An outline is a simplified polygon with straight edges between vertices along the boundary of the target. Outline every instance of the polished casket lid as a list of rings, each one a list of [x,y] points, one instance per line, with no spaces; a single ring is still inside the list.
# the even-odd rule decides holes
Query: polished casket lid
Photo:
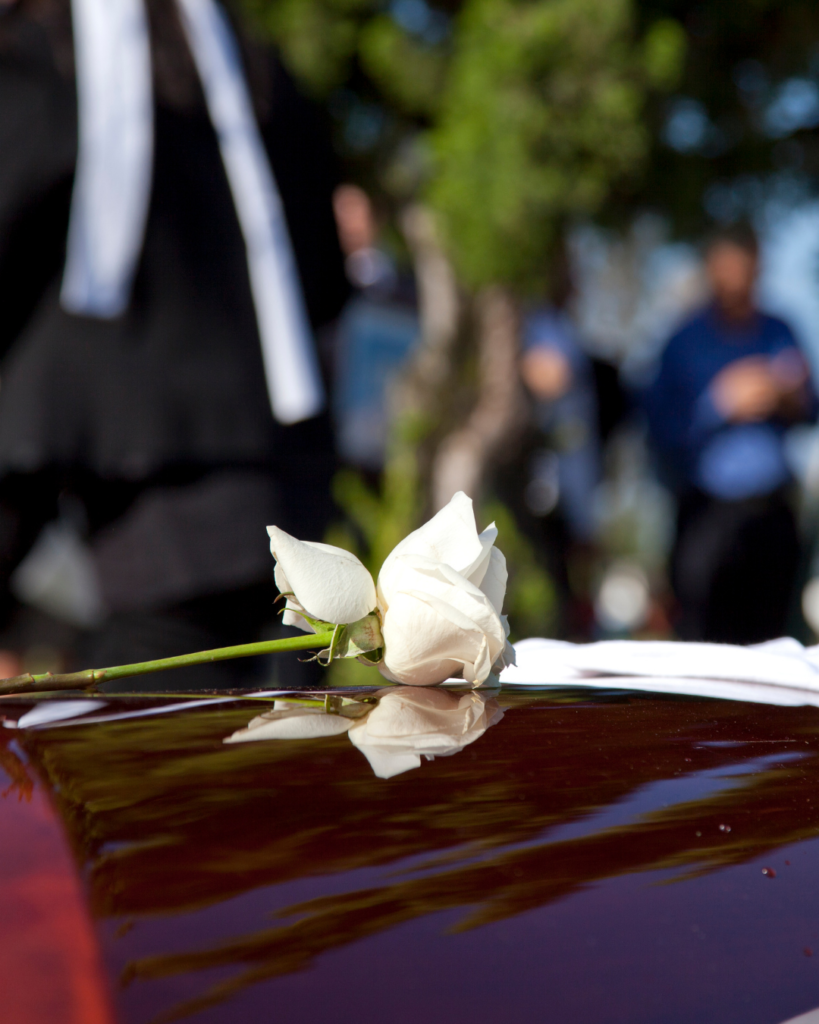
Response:
[[[20,972],[4,983],[4,998],[13,1001],[15,987],[46,994],[82,968],[91,1021],[137,1024],[174,1020],[305,1024],[323,1021],[526,1023],[536,1020],[590,1024],[778,1024],[819,1006],[819,710],[625,692],[554,690],[495,694],[499,712],[484,733],[456,752],[382,779],[346,733],[305,739],[223,743],[271,704],[239,697],[224,701],[128,696],[79,699],[51,721],[30,698],[3,701],[1,834],[4,862],[19,865],[2,881],[3,906],[13,907],[38,885],[25,860],[62,875],[62,909],[16,954]],[[0,964],[18,946],[20,907],[0,920]]]

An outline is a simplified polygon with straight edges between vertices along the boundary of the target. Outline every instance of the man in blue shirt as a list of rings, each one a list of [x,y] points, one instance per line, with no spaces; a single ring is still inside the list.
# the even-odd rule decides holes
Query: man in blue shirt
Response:
[[[800,556],[799,539],[788,493],[791,478],[784,454],[784,433],[795,422],[815,418],[817,401],[806,363],[787,323],[758,311],[753,300],[758,266],[757,241],[751,230],[738,228],[714,236],[706,254],[706,269],[713,301],[683,326],[667,343],[656,379],[645,396],[649,427],[657,453],[679,499],[677,534],[671,565],[671,582],[680,606],[679,634],[685,639],[741,643],[757,642],[783,634]]]

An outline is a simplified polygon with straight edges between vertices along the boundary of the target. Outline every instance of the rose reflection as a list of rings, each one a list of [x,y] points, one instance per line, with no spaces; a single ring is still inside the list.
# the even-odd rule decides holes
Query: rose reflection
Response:
[[[232,734],[225,742],[234,743],[274,739],[283,740],[319,738],[347,732],[352,743],[365,755],[377,777],[387,779],[421,766],[422,756],[428,760],[455,754],[482,736],[487,729],[501,720],[503,713],[496,700],[476,692],[454,693],[439,689],[423,690],[413,686],[383,689],[375,695],[379,702],[369,711],[366,705],[352,703],[348,714],[329,714],[319,707],[295,706],[285,701],[276,701],[273,711],[255,717],[247,727]]]

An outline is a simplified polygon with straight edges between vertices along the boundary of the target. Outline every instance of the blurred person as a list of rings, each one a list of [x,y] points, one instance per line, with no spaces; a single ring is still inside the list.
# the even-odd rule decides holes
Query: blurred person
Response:
[[[713,299],[670,339],[662,355],[658,375],[645,396],[650,433],[666,475],[678,498],[677,534],[671,558],[671,583],[681,610],[678,631],[683,639],[738,643],[760,642],[783,634],[800,559],[800,542],[790,496],[792,478],[784,455],[784,435],[790,424],[815,418],[818,403],[805,360],[788,324],[757,309],[754,292],[758,271],[758,242],[750,228],[740,226],[714,235],[707,248],[704,264]]]
[[[534,436],[523,497],[527,512],[537,520],[547,566],[557,586],[563,603],[563,631],[577,637],[588,631],[591,607],[587,591],[589,570],[595,542],[594,493],[601,476],[601,460],[597,380],[592,362],[582,346],[569,311],[573,291],[567,254],[562,254],[553,270],[549,301],[531,309],[524,318],[522,336],[521,376],[533,400]]]
[[[521,365],[522,377],[535,402],[535,419],[540,432],[549,447],[533,457],[531,478],[527,486],[527,502],[533,512],[543,515],[558,506],[573,539],[581,542],[592,542],[595,530],[593,494],[600,477],[600,460],[595,383],[591,362],[579,344],[574,326],[565,310],[542,308],[529,314],[525,321]]]
[[[389,430],[389,386],[420,336],[414,285],[407,275],[399,273],[394,261],[379,243],[380,226],[372,198],[358,186],[348,183],[338,186],[332,198],[348,279],[355,290],[339,321],[335,349],[335,372],[333,406],[339,455],[346,464],[376,475],[383,467]]]
[[[0,6],[0,625],[7,625],[16,610],[7,583],[45,525],[66,509],[83,522],[107,616],[79,656],[90,665],[109,665],[253,640],[275,620],[274,590],[265,525],[276,523],[304,538],[320,539],[328,516],[332,445],[315,337],[338,313],[348,293],[332,212],[333,158],[317,111],[300,96],[274,54],[240,37],[217,0],[5,0]],[[166,685],[235,685],[253,668],[242,661],[169,675]]]

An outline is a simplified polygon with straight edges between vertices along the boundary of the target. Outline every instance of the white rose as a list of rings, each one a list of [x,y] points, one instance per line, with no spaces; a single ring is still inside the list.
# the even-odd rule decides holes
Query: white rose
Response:
[[[414,685],[431,685],[458,674],[474,685],[485,681],[494,666],[513,663],[513,651],[507,643],[508,627],[501,615],[507,580],[506,559],[494,545],[497,533],[494,523],[478,535],[470,497],[459,491],[444,509],[400,543],[386,559],[379,574],[377,591],[384,643],[383,674],[393,681]]]
[[[381,692],[379,704],[364,718],[353,722],[348,734],[351,741],[366,756],[376,776],[387,779],[420,766],[422,755],[430,761],[436,756],[453,755],[482,736],[489,727],[499,722],[503,714],[496,701],[474,691],[459,694],[440,690],[422,690],[415,687],[401,687]]]
[[[498,533],[493,524],[478,535],[471,499],[459,491],[442,511],[396,546],[382,566],[376,588],[364,565],[350,553],[327,545],[299,542],[274,526],[269,528],[272,552],[277,560],[276,581],[282,593],[288,594],[284,623],[311,630],[303,614],[325,622],[353,624],[376,608],[381,624],[384,652],[380,670],[391,681],[414,685],[434,685],[455,674],[476,685],[485,681],[492,669],[514,663],[514,653],[507,641],[508,626],[501,614],[507,579],[505,556],[493,545]]]

